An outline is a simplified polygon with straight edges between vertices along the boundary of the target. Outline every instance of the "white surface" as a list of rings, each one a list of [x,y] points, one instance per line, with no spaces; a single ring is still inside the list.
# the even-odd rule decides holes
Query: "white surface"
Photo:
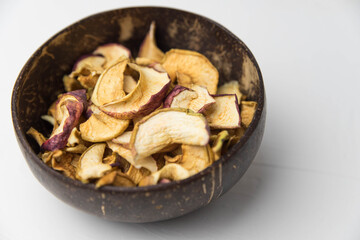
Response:
[[[54,4],[49,1],[0,1],[0,51],[2,55],[0,60],[1,78],[1,105],[3,112],[1,120],[0,211],[0,239],[115,239],[329,239],[360,239],[360,108],[360,59],[360,2],[356,0],[340,1],[210,1],[204,2],[184,1],[69,1],[62,0]],[[261,67],[266,87],[268,102],[268,111],[265,136],[260,151],[253,164],[240,182],[229,192],[216,202],[207,207],[181,218],[165,222],[150,224],[127,224],[108,222],[86,214],[64,204],[44,189],[32,175],[21,154],[15,139],[10,116],[10,96],[15,79],[28,58],[44,41],[63,28],[77,20],[100,11],[134,5],[164,5],[192,11],[208,17],[222,24],[242,39],[252,51]]]

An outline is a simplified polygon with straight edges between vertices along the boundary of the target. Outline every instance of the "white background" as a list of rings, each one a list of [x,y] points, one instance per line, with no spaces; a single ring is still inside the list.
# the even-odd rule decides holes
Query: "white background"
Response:
[[[0,38],[1,102],[0,227],[0,239],[80,239],[298,239],[360,239],[360,46],[360,4],[359,0],[301,1],[186,1],[53,1],[8,1],[0,0]],[[10,111],[10,100],[13,84],[22,67],[33,52],[52,35],[77,20],[104,10],[137,5],[152,5],[176,7],[204,15],[222,24],[245,42],[255,56],[263,73],[268,101],[268,111],[265,135],[261,148],[253,164],[238,184],[230,191],[211,205],[186,216],[165,222],[146,224],[126,224],[109,222],[76,210],[60,201],[44,189],[32,175],[21,154],[14,136]]]

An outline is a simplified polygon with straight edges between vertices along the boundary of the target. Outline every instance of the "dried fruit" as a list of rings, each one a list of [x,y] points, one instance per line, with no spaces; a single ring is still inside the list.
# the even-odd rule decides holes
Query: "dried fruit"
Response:
[[[228,138],[229,140],[229,135],[228,131],[224,130],[217,135],[212,147],[212,150],[214,154],[214,159],[215,161],[219,159],[221,155],[221,152],[223,144]]]
[[[146,58],[151,60],[155,62],[160,62],[164,56],[164,53],[157,47],[155,39],[155,22],[153,21],[150,26],[150,29],[140,47],[138,57],[142,58]]]
[[[95,186],[97,188],[99,188],[106,185],[110,185],[128,187],[134,187],[135,185],[136,184],[132,181],[130,177],[120,171],[113,171],[109,173],[100,178],[97,182]]]
[[[105,105],[99,108],[105,112],[109,115],[121,119],[130,119],[148,114],[161,105],[162,101],[165,96],[167,92],[169,87],[170,81],[166,73],[161,73],[151,68],[138,66],[138,65],[129,63],[128,65],[133,69],[140,73],[139,80],[136,88],[129,94],[125,97],[117,101]]]
[[[85,183],[89,181],[89,179],[103,177],[104,173],[110,170],[111,166],[107,164],[102,163],[103,156],[105,151],[106,144],[102,143],[103,144],[95,144],[88,148],[81,156],[79,161],[79,165],[77,173],[78,179]]]
[[[80,123],[80,127],[81,137],[85,140],[91,142],[102,142],[110,140],[122,134],[127,128],[129,124],[130,120],[123,120],[114,118],[106,114],[101,111],[93,104],[91,108],[93,113],[87,121],[81,124]]]
[[[192,175],[197,173],[201,171],[207,167],[212,164],[213,160],[211,149],[208,145],[204,146],[200,146],[188,145],[183,144],[182,147],[182,158],[178,165],[180,165],[189,171],[189,174]]]
[[[237,98],[239,102],[240,103],[243,99],[244,101],[245,96],[240,91],[240,85],[238,81],[231,81],[224,84],[220,87],[218,89],[216,94],[218,95],[229,94],[236,94]]]
[[[237,98],[235,94],[228,94],[224,95],[213,95],[216,102],[211,108],[211,113],[207,114],[206,118],[211,128],[220,129],[224,129],[239,128],[241,123],[240,119],[240,115]]]
[[[129,49],[120,44],[114,43],[109,43],[98,47],[93,53],[94,54],[99,54],[105,57],[106,61],[104,67],[105,68],[107,68],[111,66],[115,63],[121,58],[126,57],[124,58],[129,58],[131,57],[131,53]]]
[[[47,140],[42,134],[35,129],[31,127],[26,133],[34,138],[39,145],[40,146]]]
[[[144,186],[153,185],[157,184],[159,180],[163,179],[167,179],[175,181],[181,180],[186,178],[190,176],[190,174],[188,170],[178,164],[172,163],[164,166],[163,168],[156,172],[151,174],[151,175],[144,178],[139,182],[139,186]]]
[[[247,129],[252,120],[256,110],[257,106],[257,102],[253,101],[242,101],[241,104],[241,113],[240,111],[241,117],[241,122]]]
[[[202,114],[196,113],[182,109],[162,109],[156,111],[143,119],[135,125],[130,142],[130,146],[135,157],[135,162],[139,159],[149,156],[174,143],[204,146],[209,142],[209,130],[205,119]]]
[[[197,52],[186,50],[176,49],[172,49],[166,53],[164,58],[162,61],[162,65],[168,73],[172,81],[175,81],[176,77],[176,74],[180,74],[181,77],[177,79],[178,84],[186,87],[190,87],[194,84],[206,87],[210,94],[215,94],[217,90],[217,87],[219,75],[217,70],[205,56]]]

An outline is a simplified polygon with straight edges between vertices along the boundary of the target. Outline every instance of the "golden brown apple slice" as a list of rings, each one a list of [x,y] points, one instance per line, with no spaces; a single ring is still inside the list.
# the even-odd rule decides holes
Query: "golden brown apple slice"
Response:
[[[128,65],[133,69],[140,73],[139,79],[136,87],[133,91],[121,99],[117,101],[112,102],[100,107],[101,110],[105,112],[109,115],[121,119],[132,119],[136,117],[147,115],[162,104],[162,101],[166,94],[168,90],[171,81],[166,73],[159,72],[151,68],[146,67],[142,67],[135,64],[129,63]]]
[[[217,87],[219,75],[217,70],[207,58],[203,55],[197,52],[193,51],[177,49],[172,49],[166,53],[162,61],[162,65],[168,73],[172,81],[175,81],[178,73],[178,84],[187,87],[191,87],[192,84],[198,85],[206,87],[210,94],[215,94],[217,90]]]
[[[213,144],[212,150],[214,154],[214,159],[215,161],[219,159],[221,155],[221,152],[223,145],[224,142],[229,139],[229,134],[227,130],[223,130],[217,135],[215,140]]]
[[[135,162],[139,159],[144,158],[160,151],[171,144],[181,144],[198,145],[203,146],[207,144],[209,140],[209,129],[206,120],[202,114],[197,113],[184,109],[175,109],[169,108],[165,109],[157,110],[137,123],[134,127],[130,142],[130,146],[133,152]]]
[[[203,146],[198,146],[182,144],[182,158],[179,164],[183,167],[189,171],[190,175],[196,174],[197,173],[201,171],[213,163],[213,157],[210,146],[209,145]]]
[[[80,125],[80,130],[82,139],[91,142],[101,142],[105,141],[110,140],[122,134],[127,128],[129,124],[130,120],[126,120],[118,119],[112,117],[102,112],[99,108],[94,105],[91,105],[92,114],[88,120]]]
[[[139,186],[145,186],[154,185],[158,183],[161,179],[166,179],[173,180],[175,181],[184,179],[189,177],[190,175],[189,171],[183,167],[178,164],[174,163],[171,163],[166,165],[158,171],[146,177],[145,177],[140,181]]]
[[[143,167],[147,169],[152,172],[158,171],[157,170],[157,165],[155,159],[150,156],[148,156],[144,158],[138,159],[135,163],[131,150],[119,144],[117,144],[111,141],[107,141],[107,144],[110,149],[118,154],[132,165],[133,165],[137,168],[139,168]]]
[[[245,126],[243,127],[248,128],[253,118],[256,111],[257,106],[257,102],[253,101],[242,101],[240,106],[241,110],[240,115],[241,113],[241,123]]]
[[[129,61],[127,58],[123,58],[118,62],[106,69],[100,76],[96,84],[92,95],[91,100],[95,105],[100,106],[118,100],[122,98],[126,95],[124,91],[124,72],[127,65]]]
[[[236,94],[238,100],[240,105],[240,101],[244,100],[245,96],[245,95],[242,94],[240,90],[240,86],[239,82],[234,80],[226,83],[219,87],[216,94],[218,95],[227,94]]]
[[[114,43],[110,43],[99,46],[93,53],[94,54],[99,54],[105,57],[106,61],[103,68],[107,68],[111,66],[119,60],[119,59],[124,57],[129,58],[131,57],[131,53],[129,49],[120,44]]]
[[[157,47],[155,37],[155,22],[153,21],[150,25],[150,29],[142,43],[140,47],[138,57],[142,58],[146,58],[156,62],[160,62],[164,56],[164,53]]]
[[[132,133],[132,131],[127,131],[123,133],[117,137],[113,139],[112,138],[112,142],[123,145],[124,146],[128,145],[130,142],[131,137]]]
[[[108,173],[99,179],[96,183],[95,188],[99,188],[106,185],[120,186],[125,187],[135,187],[136,185],[132,180],[130,177],[118,170],[115,170],[109,173]]]
[[[106,144],[102,143],[103,144],[94,144],[91,146],[81,155],[77,171],[77,176],[81,181],[85,183],[89,181],[89,179],[102,177],[106,171],[109,171],[112,167],[108,164],[104,164],[102,161],[105,150]]]
[[[222,129],[226,129],[239,128],[241,122],[240,117],[240,113],[237,98],[235,94],[226,94],[222,95],[213,95],[216,102],[213,106],[209,109],[210,113],[205,116],[211,128]]]

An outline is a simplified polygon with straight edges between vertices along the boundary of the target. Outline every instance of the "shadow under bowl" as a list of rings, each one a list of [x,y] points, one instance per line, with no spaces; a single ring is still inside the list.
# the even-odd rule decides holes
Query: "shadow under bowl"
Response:
[[[155,7],[135,7],[114,10],[93,15],[73,24],[56,34],[45,43],[32,55],[23,68],[16,81],[12,97],[12,118],[17,139],[22,152],[32,172],[42,185],[60,199],[74,207],[110,220],[135,223],[159,221],[174,218],[191,212],[210,203],[226,192],[241,178],[252,162],[260,146],[265,126],[265,92],[261,73],[254,57],[244,43],[229,31],[217,23],[207,18],[191,13],[175,9]],[[184,180],[151,186],[131,188],[106,186],[96,190],[94,184],[84,184],[79,181],[73,180],[50,168],[38,158],[39,147],[33,139],[25,134],[31,126],[44,133],[51,133],[51,127],[45,122],[40,120],[40,116],[44,114],[60,92],[64,92],[62,77],[70,72],[74,63],[79,57],[92,51],[99,45],[112,42],[118,42],[129,48],[135,56],[152,20],[157,22],[156,37],[159,48],[165,51],[174,48],[194,50],[205,55],[219,71],[219,85],[232,80],[239,80],[241,89],[250,99],[259,102],[253,121],[239,142],[217,161],[203,171]]]

